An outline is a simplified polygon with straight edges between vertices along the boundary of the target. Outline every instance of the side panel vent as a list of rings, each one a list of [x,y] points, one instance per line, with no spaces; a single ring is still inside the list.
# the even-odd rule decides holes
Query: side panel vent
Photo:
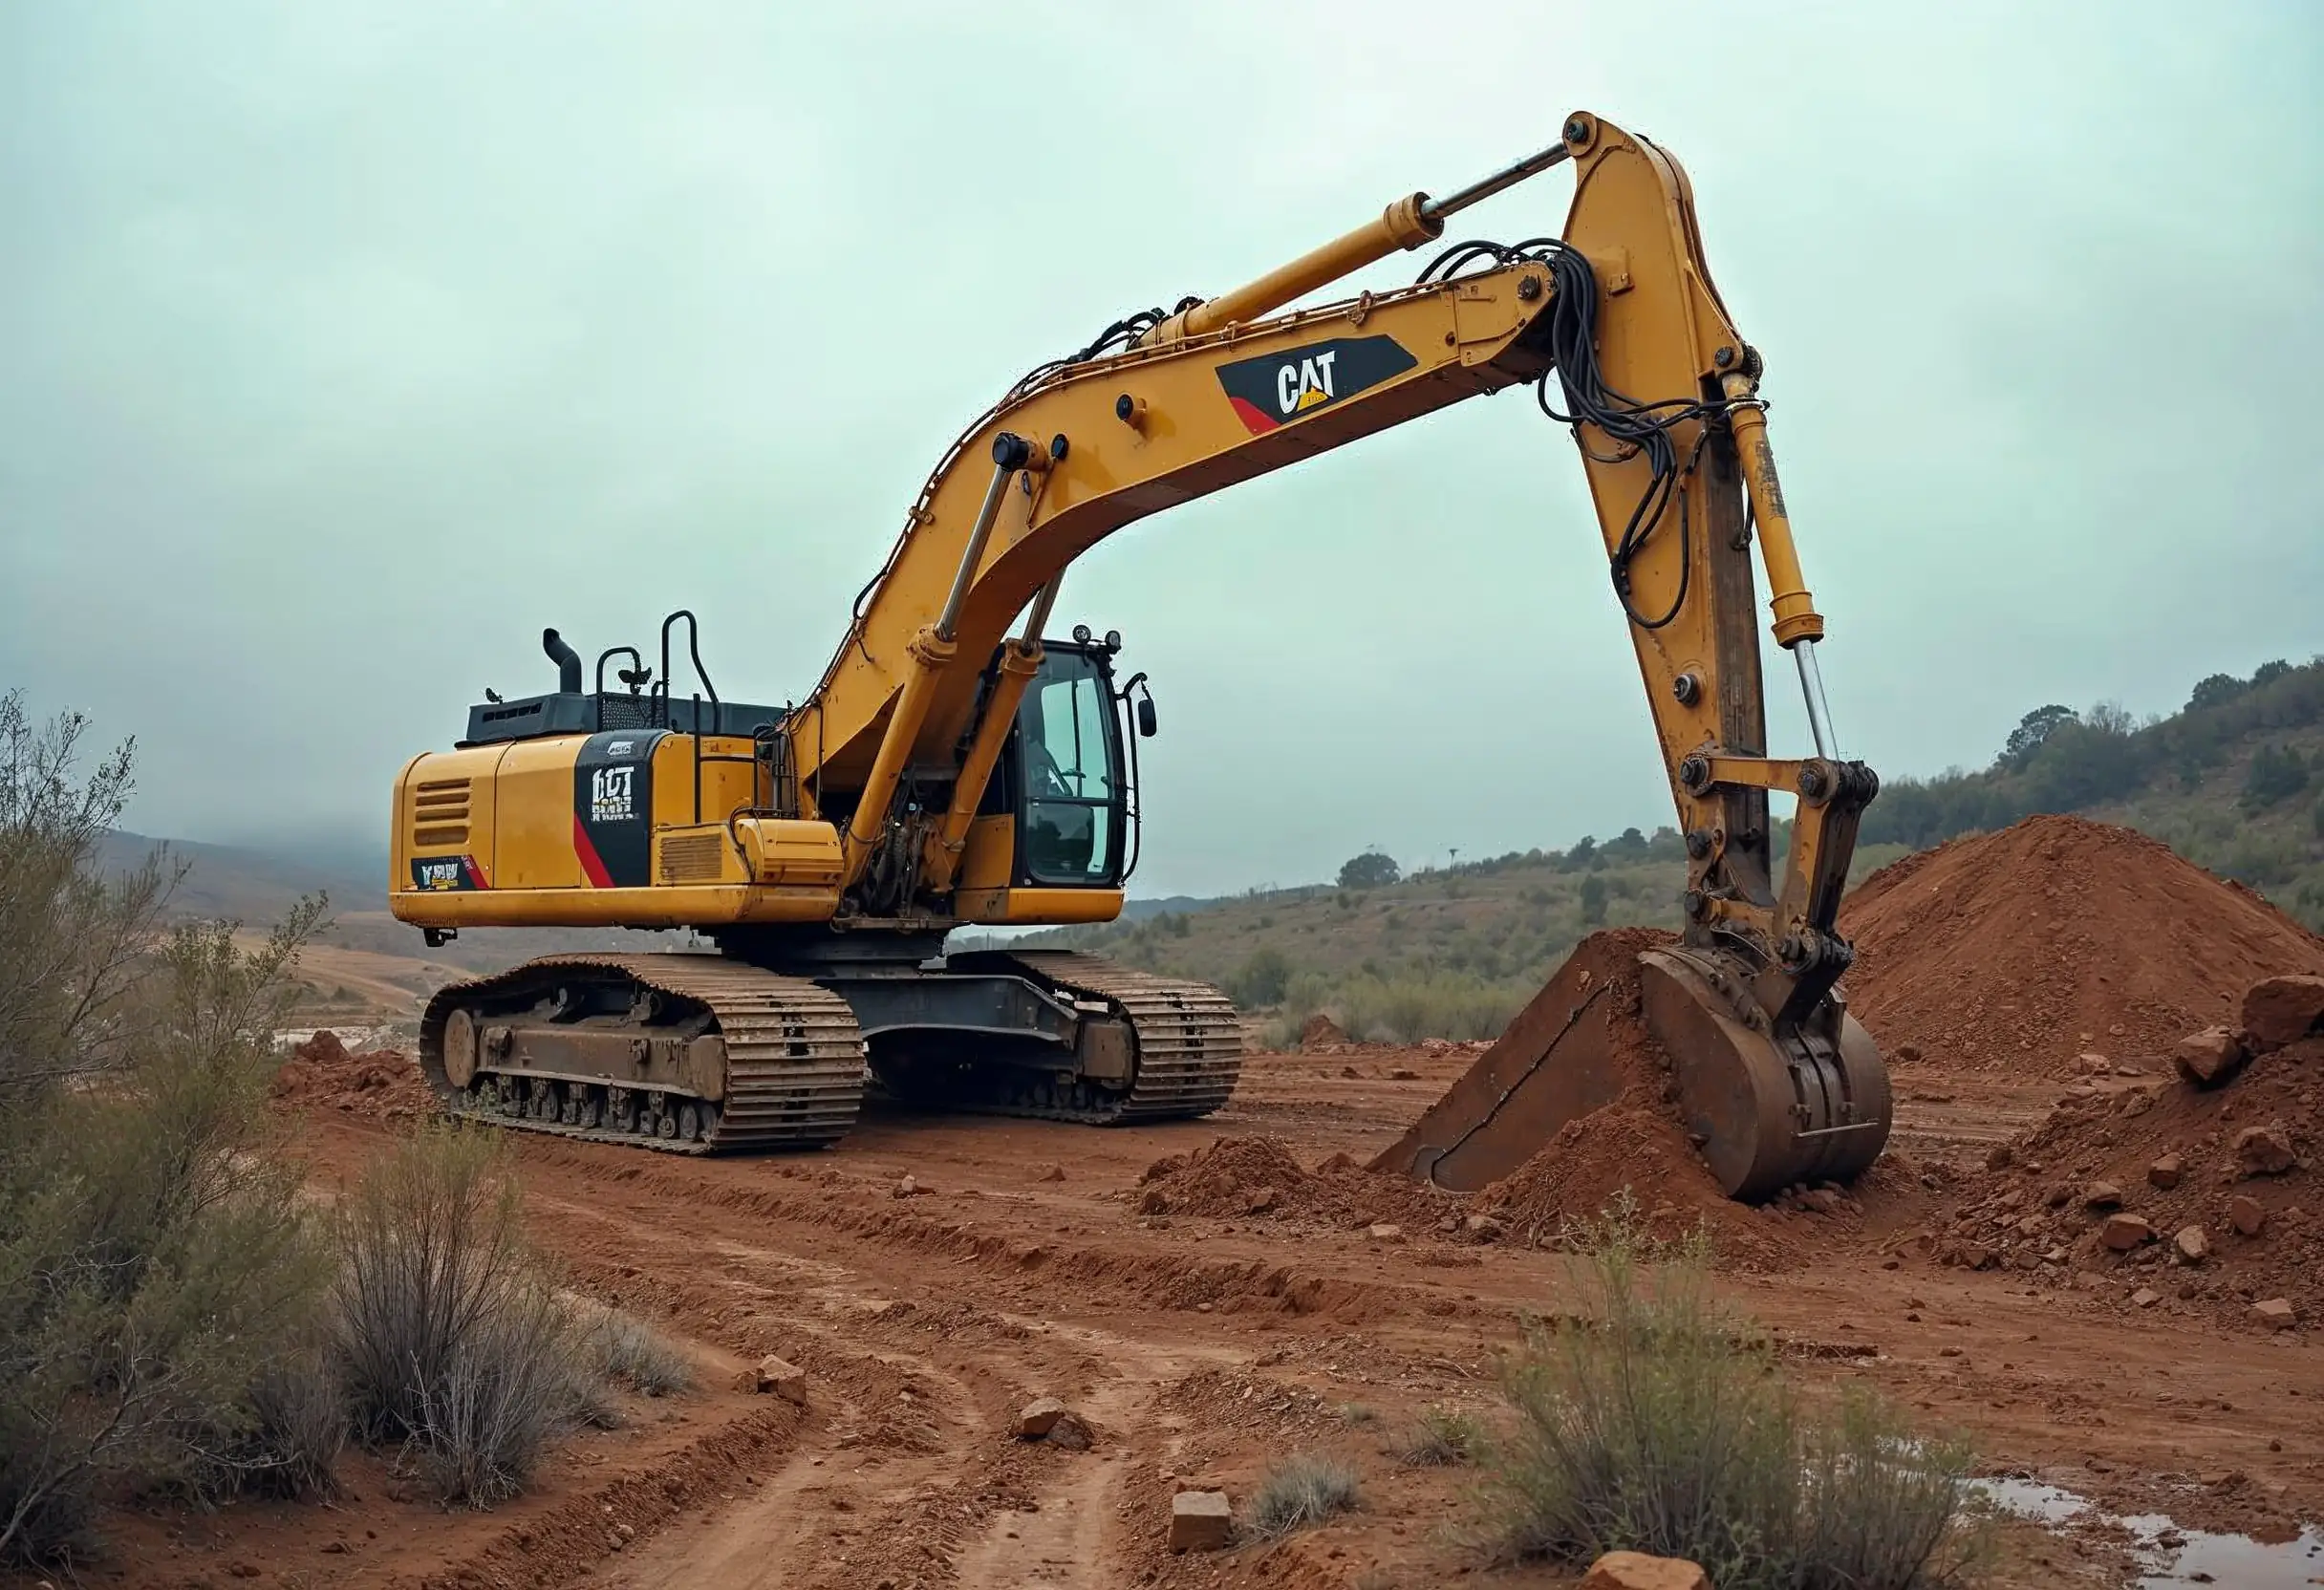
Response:
[[[410,846],[416,851],[437,850],[463,847],[468,843],[472,780],[423,781],[415,789],[410,816]]]
[[[665,836],[660,845],[659,881],[664,884],[715,882],[722,875],[725,836],[721,832],[712,831]]]

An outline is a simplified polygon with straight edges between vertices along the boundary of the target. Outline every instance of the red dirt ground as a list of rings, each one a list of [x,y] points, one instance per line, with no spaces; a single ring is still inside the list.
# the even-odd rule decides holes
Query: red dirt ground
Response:
[[[109,1554],[81,1576],[92,1586],[473,1586],[935,1587],[1311,1586],[1318,1590],[1567,1583],[1548,1569],[1496,1570],[1460,1540],[1470,1472],[1400,1468],[1386,1449],[1394,1428],[1431,1403],[1494,1415],[1496,1364],[1526,1319],[1576,1306],[1585,1290],[1556,1240],[1560,1224],[1625,1185],[1658,1226],[1711,1215],[1730,1298],[1767,1323],[1811,1391],[1861,1382],[1972,1438],[1995,1468],[2052,1479],[2123,1512],[2164,1512],[2190,1525],[2272,1532],[2324,1515],[2324,1352],[2311,1301],[2296,1331],[2250,1323],[2243,1289],[2290,1286],[2322,1236],[2315,1040],[2263,1057],[2228,1087],[2199,1095],[2153,1065],[2141,1077],[2054,1078],[2049,1039],[1992,1060],[1934,1039],[1896,1067],[1899,1123],[1889,1155],[1846,1196],[1744,1211],[1706,1195],[1707,1177],[1648,1105],[1627,1103],[1569,1129],[1519,1172],[1470,1199],[1422,1191],[1359,1170],[1474,1062],[1468,1047],[1252,1055],[1236,1099],[1210,1121],[1124,1129],[875,1112],[834,1152],[711,1162],[516,1134],[510,1142],[534,1220],[581,1289],[656,1322],[699,1355],[705,1390],[631,1407],[627,1428],[575,1437],[534,1493],[489,1514],[446,1514],[407,1495],[377,1459],[355,1460],[336,1506],[242,1505],[209,1515],[154,1503],[108,1518]],[[2049,1033],[2095,1021],[2155,1047],[2227,1006],[2205,979],[2292,970],[2313,944],[2269,929],[2174,993],[2154,964],[2136,982],[2093,984],[2100,924],[2047,887],[2118,893],[2159,876],[2174,912],[2259,911],[2214,881],[2206,894],[2133,845],[2104,868],[2107,830],[2051,823],[1990,842],[2058,913],[2079,923],[2043,971],[2044,928],[1996,924],[1988,940],[1931,922],[1930,956],[1967,977],[1973,950],[2041,994]],[[2050,1216],[2047,1187],[2106,1176],[2157,1223],[2215,1216],[2235,1130],[2282,1118],[2305,1164],[2266,1181],[2267,1233],[2192,1268],[2089,1252],[2079,1198]],[[1240,1502],[1270,1460],[1298,1450],[1338,1452],[1360,1470],[1364,1508],[1281,1543],[1173,1558],[1160,1548],[1173,1489],[1221,1484]],[[348,1175],[404,1126],[360,1063],[309,1059],[286,1076],[322,1181]],[[2020,1524],[2006,1532],[1997,1587],[2128,1584],[2118,1549]],[[1087,1451],[1011,1440],[1014,1409],[1042,1393],[1065,1399],[1095,1432]],[[807,1369],[807,1407],[733,1389],[737,1373],[772,1352]],[[1894,1051],[1905,983],[1893,936],[1878,979],[1899,1003],[1857,1002]],[[1930,905],[1898,890],[1946,859],[1943,851],[1871,890],[1866,921]],[[2004,1260],[1981,1271],[1939,1262],[1942,1247],[1989,1240]],[[2178,1190],[2148,1188],[2143,1166],[2167,1147],[2187,1159]],[[2039,1209],[2055,1230],[1991,1234]],[[2110,911],[2169,915],[2133,898]]]

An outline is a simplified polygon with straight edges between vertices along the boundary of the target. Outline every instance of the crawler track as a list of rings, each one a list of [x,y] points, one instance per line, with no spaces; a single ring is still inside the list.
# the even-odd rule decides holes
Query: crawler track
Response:
[[[422,1072],[449,1111],[525,1129],[687,1153],[823,1147],[847,1132],[855,1122],[864,1087],[863,1043],[853,1014],[843,999],[806,979],[785,977],[714,955],[561,956],[536,960],[497,976],[446,986],[431,999],[422,1017],[420,1047]],[[709,1018],[708,1031],[724,1040],[727,1061],[722,1100],[712,1102],[666,1088],[626,1088],[609,1082],[495,1070],[487,1061],[468,1087],[454,1087],[444,1069],[444,1028],[455,1009],[468,1009],[481,1021],[523,1016],[561,984],[626,985],[661,994],[683,1018]]]
[[[986,967],[1001,962],[1081,1000],[1102,1001],[1132,1025],[1138,1058],[1131,1086],[1125,1094],[1081,1083],[1062,1087],[1031,1074],[1000,1067],[979,1074],[995,1085],[990,1091],[955,1090],[940,1101],[941,1108],[1108,1126],[1203,1116],[1226,1104],[1239,1076],[1242,1046],[1240,1021],[1230,999],[1206,984],[1128,969],[1098,956],[1068,951],[1031,951],[979,959]]]

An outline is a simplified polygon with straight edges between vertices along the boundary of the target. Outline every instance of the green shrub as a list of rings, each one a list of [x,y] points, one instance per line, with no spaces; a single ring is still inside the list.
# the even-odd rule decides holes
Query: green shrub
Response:
[[[33,1562],[69,1551],[101,1493],[165,1487],[210,1493],[236,1486],[243,1458],[267,1440],[266,1377],[278,1345],[312,1328],[328,1260],[298,1193],[299,1171],[276,1139],[265,1108],[273,1029],[287,1005],[290,967],[323,908],[305,903],[261,951],[242,951],[225,924],[161,932],[159,919],[176,873],[158,851],[124,875],[108,875],[98,849],[131,787],[127,747],[81,777],[77,763],[82,720],[67,716],[36,729],[12,694],[0,698],[0,1559]]]
[[[1391,1445],[1391,1454],[1406,1465],[1415,1467],[1452,1466],[1471,1462],[1482,1443],[1482,1430],[1472,1414],[1434,1404],[1423,1410]]]
[[[1581,917],[1584,926],[1593,928],[1603,926],[1605,920],[1609,890],[1605,878],[1601,873],[1593,871],[1583,877],[1580,890]]]
[[[2255,749],[2248,769],[2240,803],[2247,811],[2258,812],[2305,792],[2310,777],[2310,770],[2296,748],[2264,744]]]
[[[1359,1479],[1352,1467],[1338,1459],[1309,1454],[1295,1454],[1268,1468],[1255,1491],[1248,1507],[1247,1533],[1260,1539],[1274,1538],[1319,1523],[1361,1505]]]
[[[1699,1248],[1661,1266],[1618,1235],[1623,1223],[1609,1219],[1599,1230],[1617,1235],[1591,1258],[1598,1320],[1534,1326],[1505,1370],[1504,1390],[1516,1417],[1513,1434],[1487,1451],[1484,1500],[1491,1532],[1506,1554],[1584,1563],[1605,1551],[1626,1549],[1696,1560],[1722,1590],[1930,1590],[1965,1581],[1982,1550],[1982,1534],[1965,1518],[1972,1459],[1960,1446],[1919,1438],[1871,1395],[1850,1390],[1832,1410],[1807,1407],[1797,1398],[1761,1336],[1711,1297]]]
[[[1261,946],[1252,954],[1237,971],[1226,979],[1226,992],[1239,1004],[1247,1008],[1280,1004],[1284,998],[1293,976],[1293,969],[1285,955],[1272,946]]]

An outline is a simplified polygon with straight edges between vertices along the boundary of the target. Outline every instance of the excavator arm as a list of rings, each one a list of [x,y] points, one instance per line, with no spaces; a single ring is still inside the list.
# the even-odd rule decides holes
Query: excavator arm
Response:
[[[1471,398],[1528,384],[1547,416],[1569,426],[1592,488],[1612,581],[1640,666],[1689,859],[1681,944],[1645,957],[1646,1016],[1675,1055],[1679,1094],[1708,1158],[1731,1192],[1751,1197],[1809,1175],[1847,1175],[1869,1164],[1887,1135],[1885,1070],[1834,989],[1851,956],[1835,924],[1861,811],[1879,788],[1869,768],[1838,758],[1814,652],[1825,630],[1803,578],[1758,390],[1762,362],[1728,316],[1704,260],[1688,177],[1667,151],[1593,115],[1577,112],[1557,145],[1443,202],[1412,194],[1374,222],[1233,292],[1131,324],[1116,343],[1038,370],[964,433],[930,479],[818,688],[786,722],[797,808],[840,827],[849,911],[864,920],[942,914],[963,839],[1040,650],[1042,623],[1073,559],[1124,525]],[[1409,288],[1280,314],[1283,305],[1380,258],[1439,240],[1447,217],[1477,199],[1560,162],[1575,166],[1576,189],[1561,237],[1453,247]],[[1510,1160],[1506,1139],[1537,1145],[1555,1121],[1529,1117],[1517,1082],[1540,1073],[1548,1050],[1481,1068],[1478,1098],[1452,1099],[1385,1158],[1454,1187]],[[1753,547],[1767,578],[1773,638],[1796,659],[1816,743],[1812,758],[1768,756]],[[1796,800],[1788,860],[1775,876],[1772,794]]]
[[[1667,152],[1589,114],[1575,114],[1555,148],[1440,204],[1414,194],[1374,223],[1243,289],[1166,318],[1131,348],[1039,371],[963,435],[933,476],[821,684],[786,723],[804,810],[841,822],[851,882],[885,846],[918,848],[917,891],[939,895],[1038,651],[1039,621],[1072,560],[1123,525],[1465,399],[1524,383],[1572,427],[1597,505],[1613,585],[1626,614],[1689,855],[1689,936],[1745,940],[1775,974],[1763,991],[1773,1009],[1800,1013],[1819,1000],[1848,959],[1833,927],[1859,812],[1878,786],[1865,768],[1835,759],[1813,648],[1825,629],[1803,581],[1757,389],[1759,358],[1730,321],[1703,260],[1688,178]],[[1413,287],[1268,318],[1282,301],[1389,253],[1433,241],[1455,209],[1535,171],[1571,161],[1578,182],[1562,239],[1456,250]],[[1818,754],[1800,761],[1768,759],[1751,548],[1756,544],[1769,580],[1774,637],[1798,660]],[[947,812],[899,813],[896,790],[906,769],[950,775]],[[1769,793],[1798,798],[1788,867],[1775,878]]]

